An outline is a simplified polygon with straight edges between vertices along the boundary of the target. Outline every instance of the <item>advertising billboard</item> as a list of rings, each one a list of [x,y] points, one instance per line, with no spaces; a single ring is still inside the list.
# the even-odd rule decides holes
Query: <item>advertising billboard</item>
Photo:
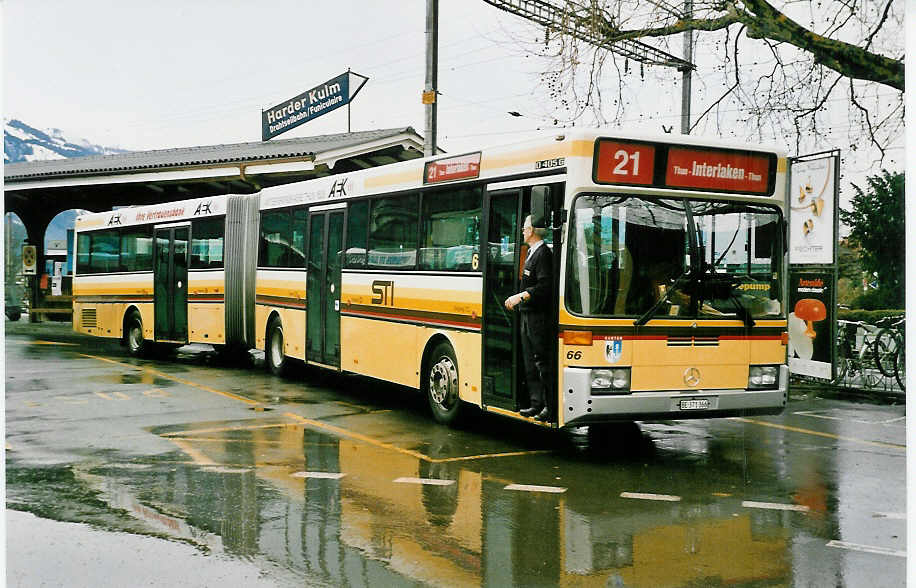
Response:
[[[792,373],[828,380],[832,379],[833,345],[832,329],[835,319],[835,308],[834,275],[832,270],[825,271],[789,270],[789,310],[788,325],[789,341],[788,345],[789,367]]]
[[[790,211],[789,217],[790,235],[789,261],[791,265],[812,264],[833,264],[836,220],[837,188],[836,172],[838,157],[837,153],[816,158],[793,160],[791,168],[791,182],[788,196]]]

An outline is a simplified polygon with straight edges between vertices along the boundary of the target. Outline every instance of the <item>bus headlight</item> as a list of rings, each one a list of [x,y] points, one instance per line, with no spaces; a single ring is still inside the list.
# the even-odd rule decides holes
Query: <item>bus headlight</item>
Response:
[[[779,368],[775,365],[752,365],[749,370],[748,389],[776,389],[777,387]]]
[[[630,368],[614,368],[612,369],[595,369],[591,370],[591,388],[593,394],[607,394],[628,393],[630,388]]]

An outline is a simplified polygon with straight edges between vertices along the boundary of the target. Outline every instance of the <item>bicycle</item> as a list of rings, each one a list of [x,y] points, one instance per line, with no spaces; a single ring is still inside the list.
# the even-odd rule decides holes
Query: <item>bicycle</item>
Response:
[[[888,378],[895,376],[895,369],[896,357],[903,343],[903,316],[881,318],[877,325],[880,329],[873,343],[873,351],[879,371]]]
[[[842,382],[848,377],[860,376],[865,387],[870,389],[878,386],[879,376],[874,373],[877,366],[877,358],[875,352],[874,343],[879,331],[878,327],[859,321],[849,321],[839,320],[837,331],[837,374],[833,381],[838,384]]]

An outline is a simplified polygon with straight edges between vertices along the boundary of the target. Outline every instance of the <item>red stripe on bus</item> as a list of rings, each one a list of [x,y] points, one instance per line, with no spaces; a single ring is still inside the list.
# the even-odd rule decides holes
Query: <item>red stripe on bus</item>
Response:
[[[481,328],[479,323],[474,323],[450,320],[444,319],[424,318],[413,316],[390,313],[383,313],[367,311],[350,311],[346,312],[341,312],[341,315],[355,317],[389,319],[420,324],[429,324],[438,325],[455,326],[477,330]]]

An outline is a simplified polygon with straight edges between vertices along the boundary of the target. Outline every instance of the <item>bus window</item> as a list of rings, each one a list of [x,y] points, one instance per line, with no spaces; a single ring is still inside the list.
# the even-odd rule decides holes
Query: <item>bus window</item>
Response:
[[[225,222],[224,218],[197,219],[192,225],[191,254],[190,269],[217,269],[223,267],[223,255]]]
[[[92,273],[96,273],[115,272],[119,270],[119,234],[117,230],[107,230],[93,233],[90,246],[90,268]]]
[[[423,224],[421,234],[420,269],[474,271],[479,269],[477,258],[479,254],[479,235],[482,195],[480,188],[465,188],[425,194],[423,198],[421,219]]]
[[[290,228],[291,215],[287,209],[282,211],[271,211],[262,213],[261,220],[261,226],[259,256],[259,267],[289,267],[289,255],[291,235]]]
[[[368,219],[368,200],[351,203],[348,208],[345,267],[357,268],[366,267],[367,261],[366,254]]]
[[[373,201],[369,226],[369,266],[388,269],[415,269],[418,226],[418,198],[416,194],[405,196],[382,198]]]
[[[153,245],[151,233],[148,227],[144,228],[126,229],[121,233],[120,258],[120,269],[127,272],[142,271],[152,271]]]
[[[291,232],[291,247],[289,253],[289,266],[297,268],[306,268],[306,234],[308,218],[308,209],[301,208],[294,210],[293,214]]]
[[[91,234],[85,233],[78,234],[77,243],[76,273],[83,275],[91,273],[91,270],[89,262],[90,258],[90,250]]]

